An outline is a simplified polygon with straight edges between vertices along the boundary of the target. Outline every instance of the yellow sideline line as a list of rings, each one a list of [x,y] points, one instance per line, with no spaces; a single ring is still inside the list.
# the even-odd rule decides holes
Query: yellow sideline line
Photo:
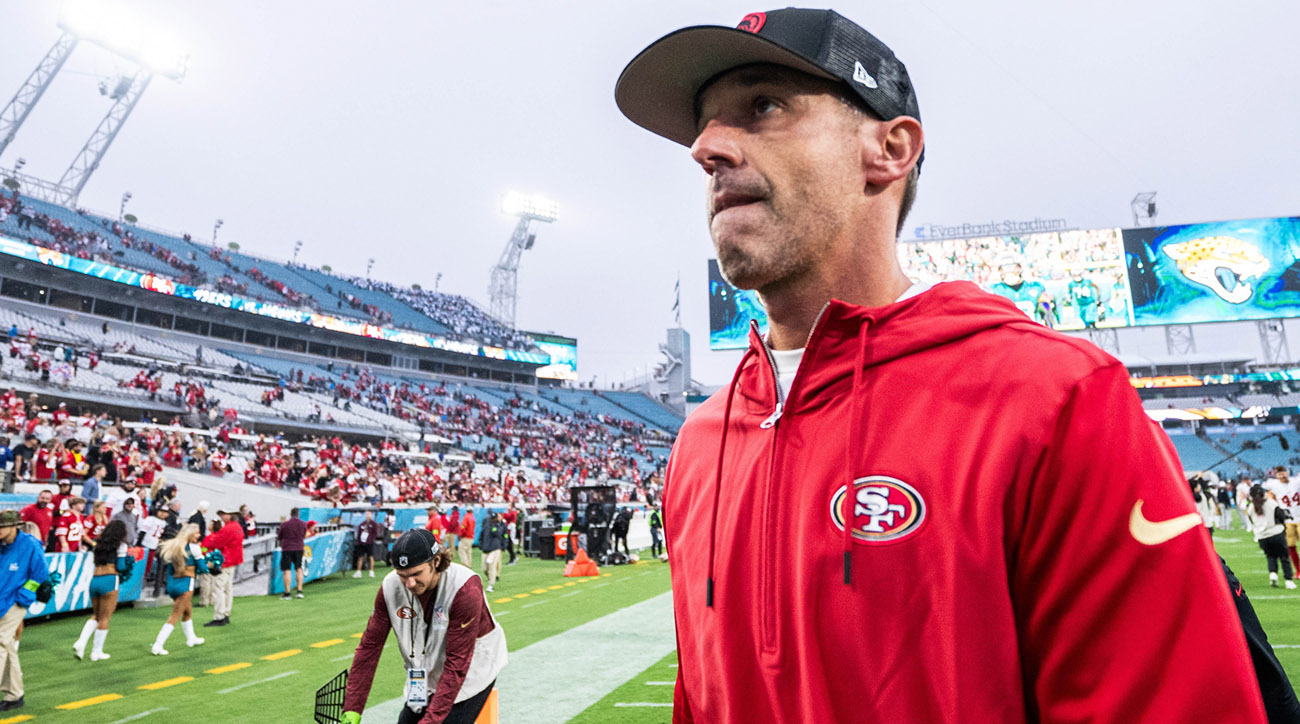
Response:
[[[211,674],[222,674],[250,667],[253,665],[247,661],[233,664],[207,670],[206,673]]]
[[[535,589],[530,592],[530,593],[535,594],[543,594],[547,592],[545,588],[538,588],[540,589]]]
[[[302,649],[290,649],[261,657],[262,660],[272,661],[287,658],[302,653]]]
[[[123,698],[122,694],[105,694],[90,698],[58,705],[54,708],[62,710],[72,710],[116,700]]]
[[[573,581],[569,581],[562,584],[565,586],[573,586],[577,584]]]
[[[194,677],[188,676],[182,676],[175,678],[138,686],[137,688],[143,690],[156,690],[188,682],[194,680]]]
[[[563,586],[561,585],[553,585],[548,587],[548,590],[558,590],[563,588]]]
[[[339,638],[337,639],[331,639],[314,643],[310,645],[313,648],[324,648],[339,644],[344,642],[344,639]]]
[[[3,719],[0,719],[0,724],[15,724],[33,719],[35,717],[31,715],[20,715]]]
[[[363,637],[363,633],[355,633],[350,636],[353,638],[358,638],[358,639]]]
[[[521,599],[529,597],[531,594],[526,593],[522,593],[514,596],[513,598],[517,599]]]
[[[496,599],[492,602],[499,604],[504,604],[514,599],[511,597],[502,598]]]

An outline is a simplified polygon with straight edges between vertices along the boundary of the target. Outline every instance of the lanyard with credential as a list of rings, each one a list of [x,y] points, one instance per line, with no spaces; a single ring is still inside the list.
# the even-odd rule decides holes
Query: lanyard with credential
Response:
[[[426,664],[427,646],[433,626],[432,621],[433,616],[431,612],[427,621],[425,608],[419,597],[412,595],[416,602],[419,612],[415,624],[411,627],[409,644],[412,657],[412,668],[419,669],[424,669]],[[425,626],[425,630],[421,647],[417,649],[415,645],[418,627],[421,623]],[[437,598],[436,588],[430,602],[436,602]]]

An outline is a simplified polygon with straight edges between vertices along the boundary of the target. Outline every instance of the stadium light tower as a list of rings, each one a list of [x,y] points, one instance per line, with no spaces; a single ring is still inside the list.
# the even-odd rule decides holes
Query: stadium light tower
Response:
[[[1133,213],[1135,226],[1142,227],[1150,226],[1158,212],[1155,200],[1156,191],[1138,193],[1131,202],[1131,209]]]
[[[212,238],[212,244],[215,248],[217,245],[217,238],[219,230],[223,225],[224,223],[223,219],[217,218],[214,223]]]
[[[137,66],[135,71],[102,85],[101,92],[113,100],[113,105],[57,183],[31,177],[22,177],[25,192],[40,199],[68,206],[75,204],[81,192],[154,76],[158,74],[178,82],[184,78],[188,68],[188,56],[178,51],[157,28],[150,27],[144,19],[127,17],[115,6],[91,0],[66,5],[57,23],[63,33],[11,100],[0,112],[0,154],[4,151],[81,40],[96,45]]]
[[[503,213],[519,218],[514,230],[498,262],[491,270],[489,296],[492,316],[511,329],[515,328],[517,301],[517,284],[520,259],[524,251],[533,247],[537,233],[530,230],[532,222],[551,223],[558,219],[558,204],[540,196],[530,196],[510,191],[502,198],[501,207]]]
[[[126,204],[132,199],[132,194],[129,190],[122,194],[119,216],[119,221],[124,220]]]

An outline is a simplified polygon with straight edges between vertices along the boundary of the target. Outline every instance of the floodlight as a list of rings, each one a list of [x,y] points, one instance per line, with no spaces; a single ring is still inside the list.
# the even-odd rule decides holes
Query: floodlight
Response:
[[[554,222],[558,217],[558,204],[539,195],[527,195],[517,192],[508,192],[502,197],[501,208],[504,214],[546,222]]]
[[[83,40],[96,44],[117,55],[140,65],[147,70],[178,81],[184,77],[188,69],[189,58],[162,29],[153,26],[143,17],[124,14],[119,6],[96,0],[66,3],[60,15],[59,26],[65,31]]]

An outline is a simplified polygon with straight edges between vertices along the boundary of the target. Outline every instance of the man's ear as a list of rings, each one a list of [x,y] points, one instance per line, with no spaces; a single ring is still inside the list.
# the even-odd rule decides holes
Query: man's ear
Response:
[[[920,158],[924,144],[924,135],[919,120],[908,116],[900,116],[888,121],[877,122],[872,132],[865,135],[863,147],[863,164],[865,180],[868,184],[882,188],[900,179],[905,178]]]

